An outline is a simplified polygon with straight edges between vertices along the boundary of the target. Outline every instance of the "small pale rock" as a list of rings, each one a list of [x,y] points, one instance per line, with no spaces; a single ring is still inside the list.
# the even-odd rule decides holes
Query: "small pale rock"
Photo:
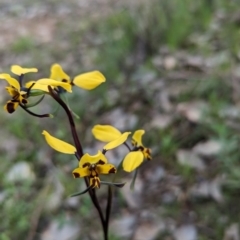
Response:
[[[190,121],[195,122],[200,122],[203,116],[204,110],[206,110],[207,106],[206,103],[198,101],[199,102],[191,102],[183,103],[179,103],[177,107],[177,112],[178,112],[184,116]]]
[[[239,225],[238,223],[234,223],[228,227],[225,231],[224,237],[223,240],[240,240]]]
[[[139,225],[135,233],[133,240],[152,240],[156,239],[156,238],[160,231],[163,231],[165,229],[165,225],[164,222],[159,222],[157,223],[147,223]]]
[[[190,196],[191,195],[195,197],[212,198],[217,202],[223,202],[224,199],[223,196],[221,189],[222,181],[223,183],[223,179],[222,177],[218,177],[210,181],[204,181],[200,183],[196,184],[189,189]]]
[[[158,182],[165,177],[166,174],[164,169],[161,167],[159,166],[157,167],[152,170],[150,170],[146,172],[146,176],[147,180],[153,183],[154,182]]]
[[[180,164],[189,166],[190,167],[194,168],[198,170],[204,170],[206,167],[203,161],[198,155],[191,151],[187,150],[184,150],[182,149],[177,151],[177,160]]]
[[[13,166],[9,171],[6,176],[6,180],[10,182],[22,181],[26,180],[33,181],[35,180],[35,175],[30,166],[27,162],[19,162],[14,165]]]
[[[177,61],[175,57],[171,56],[168,56],[164,58],[163,63],[165,69],[170,70],[174,69],[176,67],[177,63]]]
[[[154,117],[151,122],[150,125],[152,127],[156,127],[162,129],[166,128],[167,127],[171,124],[173,120],[173,116],[169,115],[157,114],[159,115],[154,116]]]
[[[213,140],[209,140],[209,141],[199,143],[193,147],[193,152],[194,152],[201,155],[206,156],[210,156],[215,155],[219,153],[222,147],[221,143],[218,141]]]
[[[117,108],[112,111],[105,114],[103,118],[105,122],[109,122],[108,123],[113,125],[121,131],[126,131],[124,130],[129,129],[134,128],[137,122],[137,119],[136,115],[129,113],[124,112],[124,110],[120,108]]]
[[[129,239],[129,238],[133,233],[133,226],[135,225],[136,219],[134,215],[125,215],[119,219],[115,219],[110,222],[110,227],[109,229],[116,235],[120,237],[125,239]]]
[[[184,225],[180,227],[175,230],[174,235],[174,239],[177,240],[197,240],[197,230],[195,226],[193,225]]]
[[[41,240],[77,240],[79,236],[80,228],[79,224],[73,222],[75,221],[68,219],[65,220],[67,221],[63,224],[57,221],[53,221],[50,225],[41,236]]]
[[[129,179],[125,180],[123,178],[122,182],[127,182],[123,189],[122,190],[122,194],[127,203],[129,207],[135,209],[139,207],[141,203],[141,198],[139,197],[141,192],[142,192],[143,184],[142,180],[139,179],[141,178],[136,178],[135,185],[133,190],[130,189],[130,183]]]

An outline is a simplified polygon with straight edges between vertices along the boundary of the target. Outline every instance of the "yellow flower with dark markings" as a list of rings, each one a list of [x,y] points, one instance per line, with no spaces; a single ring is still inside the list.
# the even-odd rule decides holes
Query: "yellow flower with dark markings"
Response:
[[[29,97],[28,89],[26,86],[22,87],[22,78],[26,73],[35,72],[39,71],[35,68],[23,68],[20,66],[16,65],[12,65],[11,68],[11,72],[18,76],[18,80],[5,73],[0,74],[0,79],[3,79],[7,81],[10,86],[6,87],[6,89],[9,94],[12,98],[11,100],[7,101],[7,102],[4,107],[5,110],[9,113],[13,113],[21,103],[21,105],[25,106],[28,102],[27,98]]]
[[[135,131],[132,137],[132,145],[137,149],[141,151],[142,151],[142,152],[144,156],[147,160],[151,160],[152,159],[151,155],[151,151],[150,149],[145,147],[142,142],[142,137],[145,132],[145,130],[139,130]]]
[[[4,108],[8,113],[12,113],[16,110],[19,105],[19,104],[26,105],[28,102],[27,98],[28,96],[26,91],[21,90],[21,88],[20,83],[16,79],[11,77],[9,74],[3,74],[0,74],[0,79],[4,79],[8,82],[10,86],[6,87],[6,89],[9,94],[12,98],[11,100],[7,101],[7,102],[4,107]]]
[[[134,170],[143,162],[144,158],[148,160],[152,159],[151,155],[151,151],[150,149],[145,147],[142,142],[142,137],[145,132],[144,130],[138,130],[136,131],[135,131],[132,137],[132,142],[133,148],[125,157],[122,164],[124,170],[128,172],[130,172]],[[101,141],[106,142],[113,141],[113,140],[118,138],[122,134],[119,130],[114,127],[110,125],[95,125],[93,129],[92,128],[92,132],[95,138]]]
[[[74,168],[73,174],[74,178],[87,177],[89,177],[90,185],[90,186],[99,188],[100,186],[100,180],[99,175],[101,174],[105,174],[116,173],[116,167],[113,165],[108,163],[106,156],[100,151],[95,155],[90,155],[87,153],[83,155],[79,162],[79,167],[75,169]]]
[[[142,143],[142,137],[145,132],[144,130],[139,130],[135,131],[132,137],[132,144],[134,147],[133,151],[129,152],[125,157],[123,161],[123,169],[128,172],[130,172],[134,170],[143,162],[144,158],[148,160],[150,160],[152,159],[151,155],[151,151],[150,149],[145,147]]]
[[[104,76],[101,72],[97,71],[93,71],[77,75],[71,80],[70,76],[63,71],[62,67],[58,64],[53,64],[51,68],[51,73],[49,78],[60,82],[63,82],[67,84],[71,87],[76,85],[77,86],[86,90],[91,90],[97,87],[102,83],[106,81],[105,77]]]
[[[89,177],[90,186],[95,187],[100,187],[100,180],[99,175],[102,174],[116,173],[116,169],[113,165],[108,163],[107,159],[104,154],[109,150],[117,147],[125,142],[130,132],[122,133],[119,138],[113,140],[113,141],[109,142],[103,147],[103,151],[98,151],[97,155],[90,155],[87,153],[82,156],[79,161],[79,167],[73,171],[73,175],[75,178],[84,177]],[[76,148],[72,145],[52,136],[45,130],[41,133],[45,136],[45,139],[50,146],[57,151],[67,154],[76,154]]]

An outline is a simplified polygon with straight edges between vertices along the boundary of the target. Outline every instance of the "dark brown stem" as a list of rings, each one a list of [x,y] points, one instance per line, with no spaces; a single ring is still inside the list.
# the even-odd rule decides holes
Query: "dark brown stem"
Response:
[[[106,227],[105,232],[108,234],[109,221],[111,212],[112,202],[112,187],[110,186],[108,186],[108,198],[106,210],[106,217],[105,224],[106,222],[105,227]]]
[[[41,114],[41,115],[34,113],[26,108],[23,104],[19,104],[22,108],[24,110],[31,115],[37,117],[42,118],[49,117],[52,115],[48,114]]]
[[[49,92],[52,97],[62,106],[66,113],[68,117],[71,128],[72,135],[74,140],[75,144],[77,150],[76,157],[79,157],[78,160],[83,156],[83,150],[81,144],[77,135],[75,124],[73,119],[72,114],[68,107],[65,103],[59,96],[51,87],[52,86],[48,86]],[[106,223],[100,206],[96,195],[95,189],[90,188],[88,192],[94,205],[97,210],[100,217],[101,222],[103,230],[104,236],[104,240],[108,240],[108,233],[107,231],[108,227],[106,227]],[[86,186],[89,187],[89,182],[87,177],[83,178],[85,179]]]
[[[80,158],[78,160],[83,156],[83,150],[77,134],[75,125],[71,112],[68,107],[65,103],[59,96],[51,87],[52,86],[48,86],[48,89],[51,96],[62,106],[66,113],[68,117],[70,125],[73,138],[77,151],[78,154]]]

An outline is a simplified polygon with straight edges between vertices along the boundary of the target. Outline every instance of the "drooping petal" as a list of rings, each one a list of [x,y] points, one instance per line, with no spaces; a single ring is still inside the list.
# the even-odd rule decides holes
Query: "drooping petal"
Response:
[[[99,162],[100,160],[103,164],[106,163],[107,163],[107,159],[104,154],[100,151],[98,151],[98,153],[94,155],[90,155],[87,153],[83,155],[79,162],[79,167],[85,167],[86,164],[95,164]]]
[[[52,79],[59,81],[61,81],[65,82],[70,83],[70,76],[69,76],[63,71],[62,67],[58,64],[53,64],[51,68],[51,73],[49,78]]]
[[[45,85],[49,86],[48,85],[55,87],[61,87],[65,89],[66,91],[71,92],[72,92],[72,87],[69,83],[63,82],[62,82],[55,80],[47,78],[42,78],[44,79],[40,79],[36,82],[39,84]],[[41,88],[40,90],[42,90]]]
[[[107,151],[117,147],[124,143],[127,139],[130,133],[131,135],[131,132],[130,132],[126,132],[124,133],[118,138],[106,144],[103,148],[103,149]]]
[[[91,90],[95,88],[101,84],[102,83],[106,81],[105,77],[104,76],[101,72],[97,71],[92,71],[87,73],[81,74],[75,77],[73,81],[74,85],[78,86],[79,87],[87,90]]]
[[[145,130],[138,130],[136,131],[135,131],[132,137],[133,143],[133,145],[142,146],[143,146],[142,141],[142,137],[145,132]]]
[[[17,89],[19,92],[20,90],[20,85],[18,81],[10,76],[9,74],[0,74],[0,79],[5,79],[9,84],[10,85]]]
[[[105,174],[116,173],[117,170],[114,165],[110,164],[106,164],[100,165],[99,163],[96,167],[96,169],[99,175],[100,174]]]
[[[50,146],[51,147],[57,151],[67,154],[75,154],[76,150],[76,148],[72,145],[61,140],[52,136],[46,131],[45,130],[41,133],[45,136],[45,139]]]
[[[72,173],[74,177],[74,178],[78,178],[88,176],[90,175],[90,172],[88,167],[83,168],[81,167],[74,169]]]
[[[31,72],[38,72],[38,69],[36,68],[22,68],[21,66],[17,65],[12,65],[11,68],[11,72],[19,76],[23,74],[25,74]]]
[[[139,151],[134,151],[136,152],[129,152],[125,157],[123,161],[123,168],[126,172],[130,172],[134,170],[142,163],[144,158],[143,153]]]
[[[92,132],[95,138],[101,141],[106,142],[110,142],[120,137],[121,136],[121,132],[117,129],[110,125],[95,125],[92,130]]]
[[[19,105],[19,102],[9,101],[5,104],[4,109],[4,110],[8,112],[9,113],[13,113]]]

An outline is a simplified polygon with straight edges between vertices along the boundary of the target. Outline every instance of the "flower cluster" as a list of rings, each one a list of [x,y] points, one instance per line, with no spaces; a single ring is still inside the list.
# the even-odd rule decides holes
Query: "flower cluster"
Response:
[[[72,80],[63,70],[59,64],[53,64],[50,71],[50,76],[47,78],[43,78],[36,80],[28,81],[24,86],[23,82],[25,74],[30,73],[34,73],[38,72],[38,68],[23,68],[17,65],[13,65],[11,68],[11,72],[17,76],[15,79],[8,74],[4,73],[0,74],[0,79],[3,79],[7,81],[9,85],[6,89],[12,99],[7,102],[4,108],[8,113],[12,113],[16,110],[19,105],[25,110],[30,107],[34,106],[40,102],[38,101],[34,104],[29,104],[28,99],[30,97],[34,97],[48,93],[50,92],[48,86],[51,86],[56,92],[60,93],[63,91],[72,92],[72,86],[77,86],[87,90],[91,90],[95,88],[105,81],[105,77],[102,73],[98,71],[94,71],[78,75]]]
[[[151,160],[151,150],[143,145],[142,140],[145,131],[141,129],[134,132],[131,139],[132,146],[128,145],[127,140],[131,133],[128,131],[123,133],[111,125],[95,125],[92,129],[93,136],[100,141],[105,142],[103,149],[99,149],[95,154],[85,153],[77,133],[72,112],[62,98],[62,94],[71,93],[76,86],[86,90],[91,90],[97,87],[101,84],[105,82],[105,77],[100,71],[93,71],[78,75],[72,78],[65,72],[59,64],[55,64],[51,67],[49,76],[30,81],[24,82],[25,75],[29,73],[37,73],[39,69],[33,68],[23,68],[17,65],[11,66],[11,72],[16,76],[14,77],[7,73],[0,73],[0,79],[5,80],[8,84],[6,89],[11,98],[5,105],[4,108],[8,113],[14,113],[19,106],[29,114],[35,117],[52,117],[52,114],[40,114],[32,112],[29,108],[40,104],[46,94],[52,97],[64,110],[68,118],[74,144],[70,144],[51,135],[48,131],[44,130],[42,132],[48,145],[57,151],[66,154],[74,155],[78,161],[78,165],[72,172],[73,178],[84,178],[86,185],[86,189],[80,193],[76,193],[70,196],[77,196],[88,192],[91,199],[100,216],[102,227],[103,227],[104,239],[108,239],[108,229],[112,195],[112,186],[123,187],[125,183],[116,183],[113,177],[111,182],[102,181],[100,177],[102,175],[116,174],[118,170],[123,170],[127,172],[131,172],[137,169],[142,163],[144,159]],[[112,150],[122,145],[126,145],[128,152],[121,162],[116,166],[109,161],[106,155],[107,152]],[[103,184],[108,185],[108,192],[106,212],[104,216],[97,197],[95,190],[99,188]],[[138,171],[135,171],[134,180]]]

